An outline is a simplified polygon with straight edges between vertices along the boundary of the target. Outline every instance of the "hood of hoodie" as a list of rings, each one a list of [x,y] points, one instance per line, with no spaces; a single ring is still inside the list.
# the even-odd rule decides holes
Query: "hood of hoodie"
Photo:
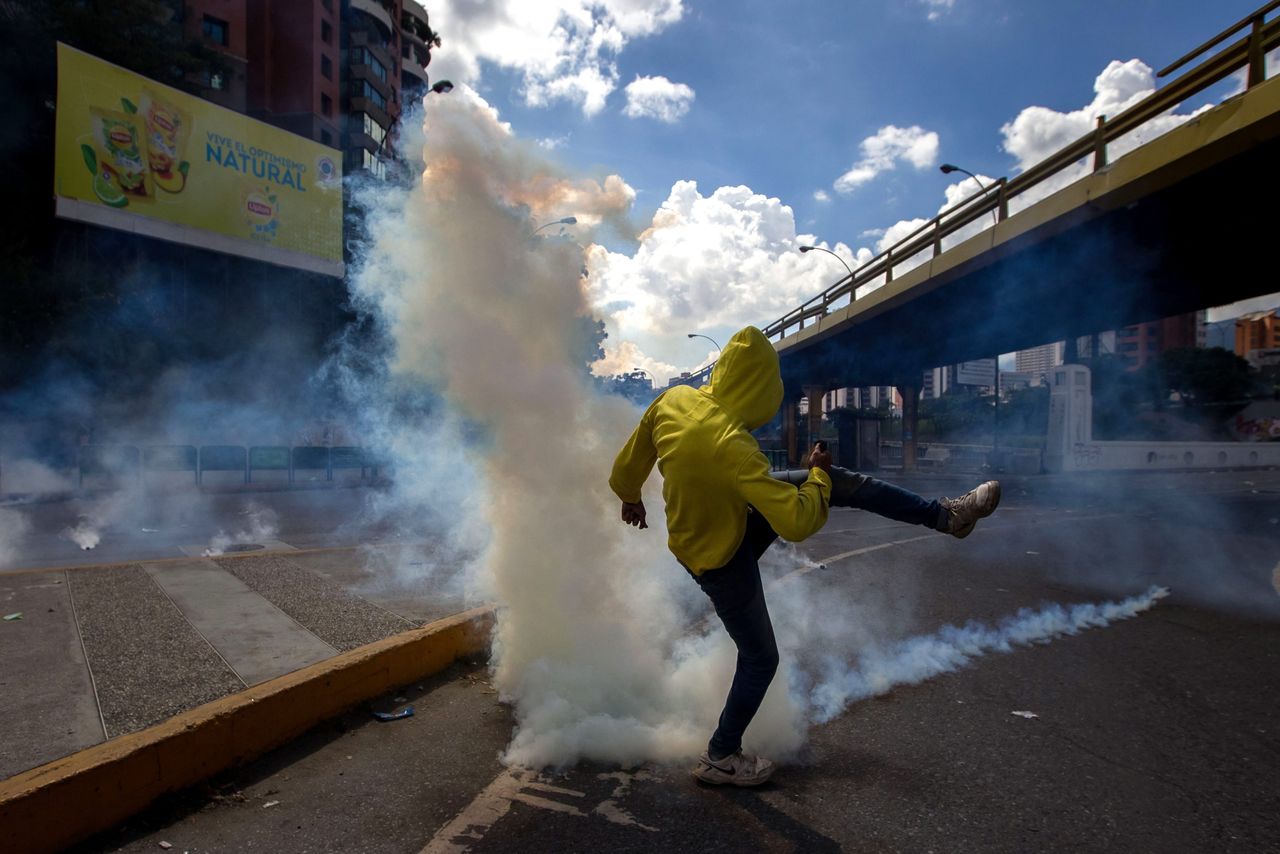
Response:
[[[733,335],[715,364],[710,382],[704,389],[741,420],[746,429],[754,430],[769,422],[777,412],[782,402],[784,392],[777,353],[763,333],[755,327],[746,327]]]

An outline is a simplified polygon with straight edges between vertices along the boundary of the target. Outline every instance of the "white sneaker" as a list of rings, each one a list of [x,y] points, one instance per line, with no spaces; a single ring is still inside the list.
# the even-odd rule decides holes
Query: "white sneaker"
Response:
[[[948,512],[949,522],[946,532],[958,538],[964,538],[971,533],[979,519],[991,515],[999,504],[1001,493],[999,481],[988,481],[956,499],[944,498],[940,502]]]
[[[743,787],[757,786],[767,781],[775,769],[774,763],[769,760],[739,751],[720,760],[712,761],[706,751],[701,755],[697,765],[692,772],[693,776],[703,782],[715,785],[727,784]]]

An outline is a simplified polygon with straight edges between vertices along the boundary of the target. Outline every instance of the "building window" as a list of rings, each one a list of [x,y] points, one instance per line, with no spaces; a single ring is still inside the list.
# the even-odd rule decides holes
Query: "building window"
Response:
[[[320,135],[322,144],[327,145],[332,145],[332,134],[327,130],[322,129]]]
[[[327,117],[332,117],[333,103],[331,97],[326,94],[321,94],[321,110],[323,115]]]
[[[353,49],[351,56],[351,63],[354,65],[360,65],[367,66],[380,81],[387,82],[387,69],[367,48],[361,47]]]
[[[379,148],[383,145],[387,131],[370,116],[362,113],[362,131],[373,140]]]
[[[202,29],[204,37],[208,40],[225,47],[229,44],[229,26],[227,22],[209,15],[203,16]]]
[[[332,80],[332,75],[333,69],[331,59],[327,56],[321,55],[320,66],[321,74],[327,79]]]
[[[226,85],[224,73],[217,70],[205,69],[201,75],[203,84],[206,88],[220,91],[224,89]]]
[[[386,98],[367,80],[353,82],[353,96],[366,98],[375,104],[381,109],[386,110]]]
[[[331,24],[327,21],[321,20],[321,35],[322,41],[328,44],[332,43],[333,30]]]
[[[362,152],[362,165],[372,175],[380,179],[385,179],[386,175],[386,165],[382,160],[372,153],[366,150]]]

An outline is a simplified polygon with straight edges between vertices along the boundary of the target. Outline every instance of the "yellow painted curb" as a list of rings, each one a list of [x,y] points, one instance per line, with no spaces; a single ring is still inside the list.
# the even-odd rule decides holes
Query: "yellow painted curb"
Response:
[[[248,762],[352,706],[439,672],[461,657],[486,652],[494,609],[482,607],[370,644],[187,711],[153,727],[116,738],[0,781],[0,835],[5,850],[28,852],[56,851],[115,825],[146,807],[160,795],[186,788],[228,768]]]

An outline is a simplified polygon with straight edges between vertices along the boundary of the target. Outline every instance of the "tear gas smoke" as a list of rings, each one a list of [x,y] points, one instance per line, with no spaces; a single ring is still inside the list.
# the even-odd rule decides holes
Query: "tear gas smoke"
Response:
[[[9,564],[17,559],[21,544],[30,529],[30,521],[19,511],[0,507],[0,565]]]
[[[222,529],[211,539],[210,544],[203,552],[204,557],[223,555],[231,545],[256,543],[260,544],[267,540],[275,539],[277,534],[277,515],[275,510],[250,500],[240,514],[245,519],[231,534]]]
[[[114,494],[92,502],[85,510],[77,516],[77,522],[62,531],[62,536],[70,540],[83,550],[92,550],[98,546],[106,530],[121,517],[133,497],[129,492]]]
[[[617,521],[617,499],[606,485],[613,456],[637,421],[638,412],[623,400],[594,393],[586,369],[595,343],[582,335],[590,310],[582,273],[583,248],[567,240],[530,240],[534,225],[571,212],[557,205],[572,186],[579,221],[618,220],[625,200],[606,182],[568,181],[532,147],[523,147],[474,94],[461,89],[462,97],[433,101],[426,129],[426,171],[419,187],[394,199],[384,189],[365,199],[371,245],[353,280],[353,299],[373,316],[390,341],[386,373],[350,370],[346,390],[369,416],[364,428],[396,453],[396,478],[386,507],[408,507],[436,524],[447,548],[464,541],[478,553],[469,566],[475,595],[497,602],[491,661],[496,687],[514,706],[518,725],[504,760],[527,766],[562,765],[584,757],[619,762],[683,759],[701,750],[716,721],[734,665],[735,649],[717,622],[706,620],[706,600],[665,549],[656,474],[645,496],[653,527],[643,535]],[[799,749],[812,714],[811,697],[841,704],[857,692],[848,675],[831,667],[825,691],[799,665],[808,649],[871,649],[880,618],[856,619],[867,614],[794,583],[774,599],[785,662],[747,736],[748,747],[786,756]],[[994,631],[1008,646],[1021,638],[1050,637],[1099,620],[1094,611],[1070,611],[1060,620],[1051,609]],[[388,400],[417,382],[435,387],[449,407],[424,415]],[[981,643],[952,632],[933,644],[961,644],[946,661],[957,667],[981,648],[1000,648],[988,634]],[[774,549],[770,562],[805,562],[793,549]],[[466,460],[474,477],[457,478],[458,460]],[[839,645],[811,647],[817,632]],[[340,373],[363,358],[347,353]],[[829,621],[806,618],[831,608]]]
[[[1118,601],[1067,606],[1049,604],[1036,611],[1024,608],[993,627],[972,621],[961,627],[947,625],[934,634],[909,638],[886,648],[875,646],[862,652],[855,667],[850,669],[844,659],[828,658],[821,679],[810,693],[816,722],[830,721],[851,703],[887,692],[896,686],[914,684],[967,665],[975,658],[991,652],[1011,652],[1015,647],[1045,642],[1063,635],[1074,635],[1083,629],[1102,627],[1118,620],[1130,618],[1152,607],[1170,593],[1166,588],[1152,587],[1143,594]]]

